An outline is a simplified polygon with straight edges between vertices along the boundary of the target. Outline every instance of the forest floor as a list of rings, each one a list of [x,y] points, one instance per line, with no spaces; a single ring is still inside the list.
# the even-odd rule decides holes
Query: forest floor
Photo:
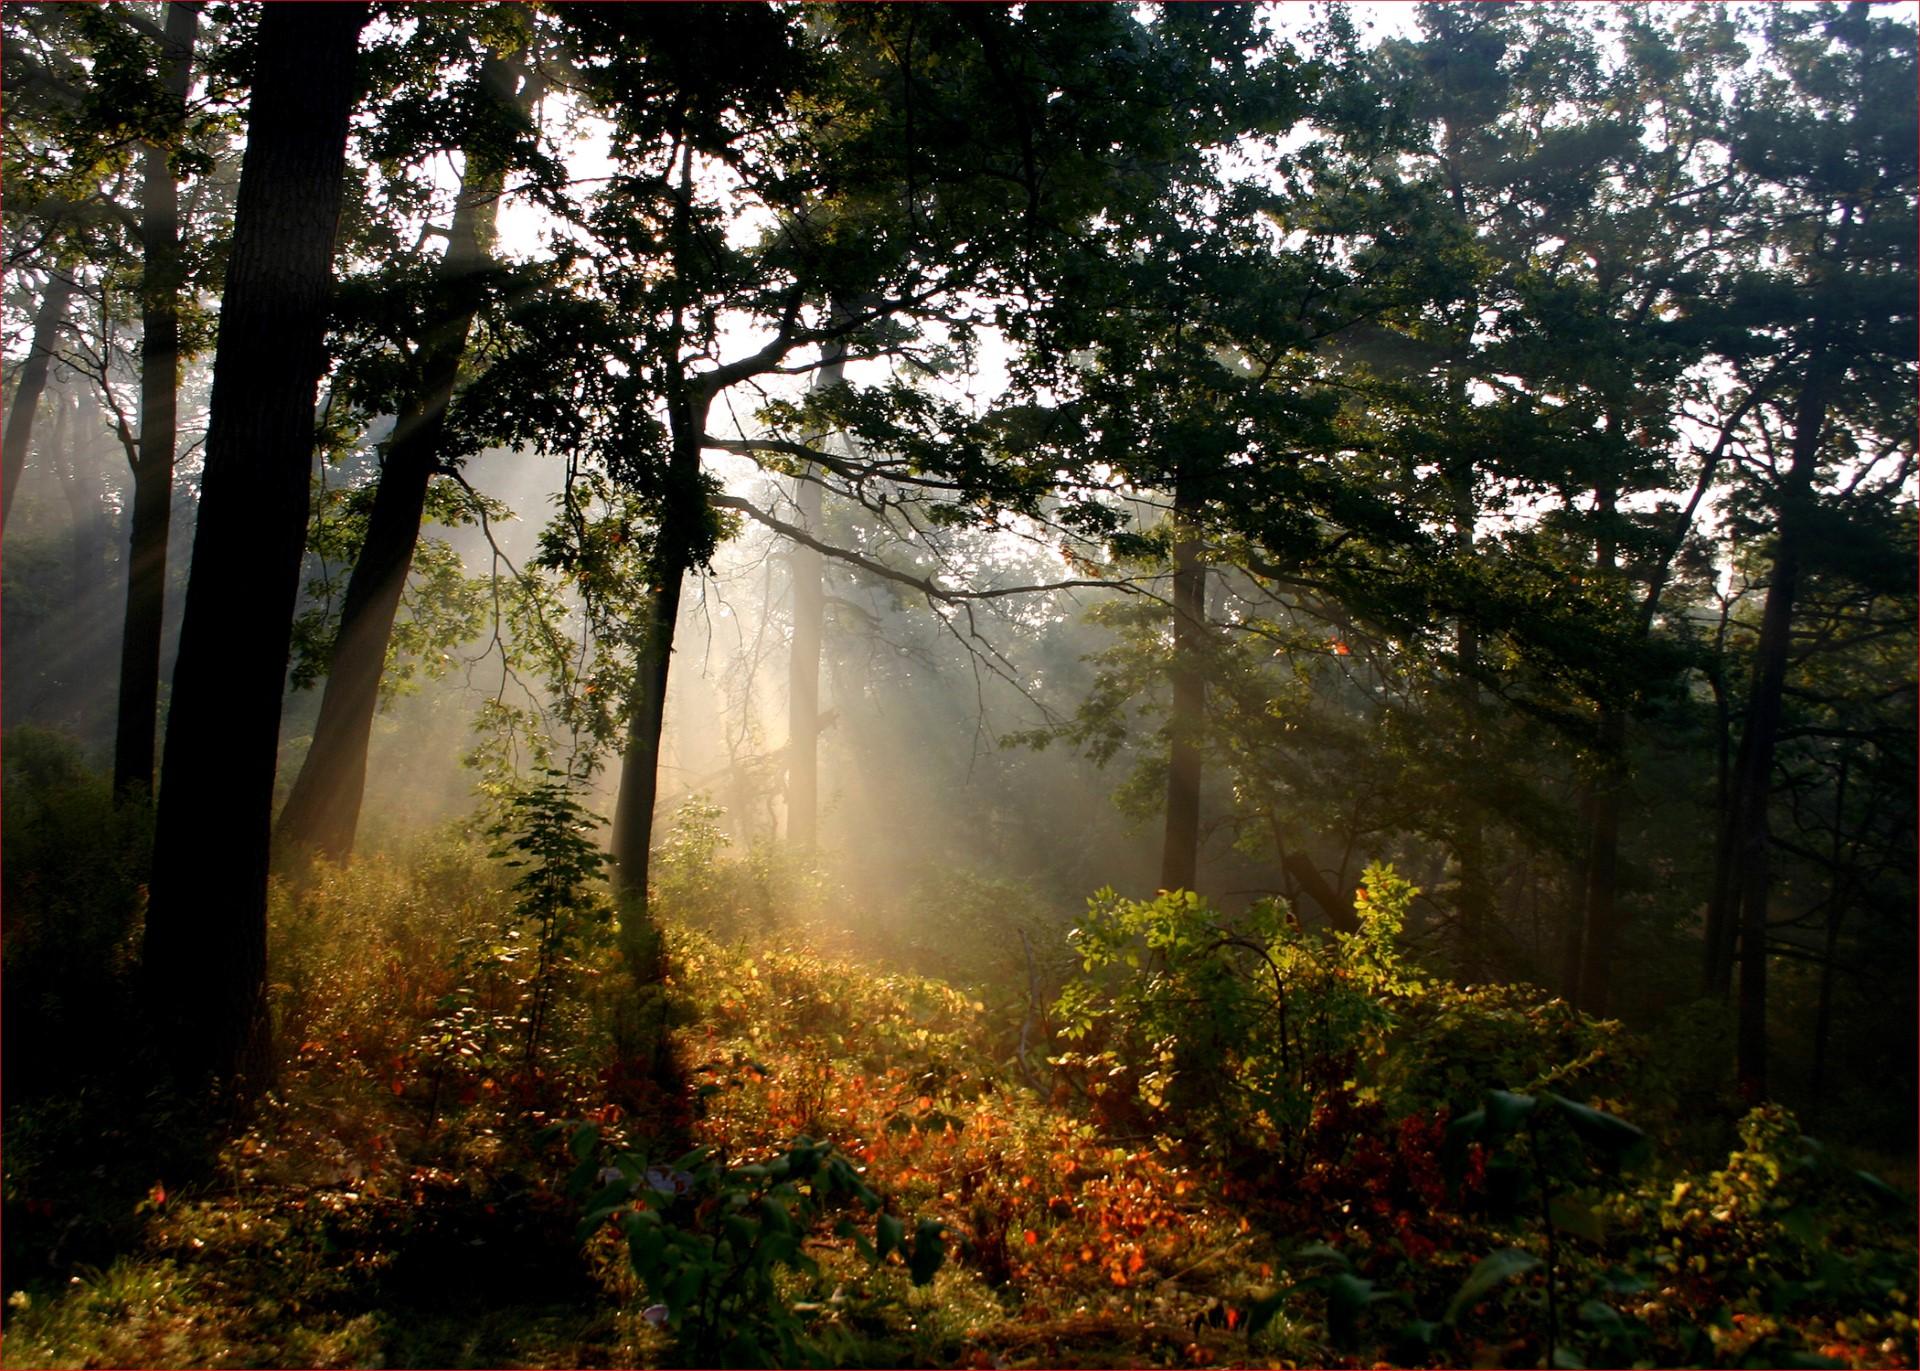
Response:
[[[622,1155],[643,1159],[664,1222],[717,1232],[725,1203],[675,1208],[672,1193],[700,1176],[761,1194],[801,1136],[830,1143],[886,1204],[878,1220],[856,1201],[804,1231],[756,1325],[791,1357],[844,1366],[1915,1365],[1913,1203],[1811,1148],[1779,1110],[1750,1114],[1716,1166],[1689,1164],[1677,1131],[1610,1099],[1654,1135],[1652,1160],[1540,1189],[1538,1213],[1497,1204],[1499,1157],[1475,1143],[1465,1176],[1447,1175],[1449,1108],[1398,1110],[1409,1079],[1452,1080],[1430,1034],[1394,1089],[1393,1043],[1327,1090],[1278,1154],[1189,1133],[1018,1051],[1025,991],[999,996],[821,953],[804,934],[730,945],[684,930],[669,939],[677,1088],[618,1053],[624,976],[604,953],[583,958],[529,1070],[515,943],[481,934],[504,894],[481,858],[444,854],[428,862],[365,861],[275,897],[275,999],[283,1063],[277,1087],[247,1127],[221,1139],[214,1167],[188,1164],[193,1114],[83,1089],[8,1107],[5,1366],[614,1366],[703,1364],[693,1329],[634,1273],[644,1263],[628,1220],[585,1225],[581,1180]],[[1509,996],[1481,1006],[1521,1039],[1544,1030],[1596,1042],[1584,1064],[1546,1061],[1516,1085],[1572,1091],[1602,1054],[1628,1058],[1636,1049],[1542,997]],[[887,1215],[898,1217],[897,1253],[875,1261],[869,1231],[885,1250]],[[1232,1089],[1227,1061],[1208,1091]],[[946,1259],[926,1277],[926,1243]]]

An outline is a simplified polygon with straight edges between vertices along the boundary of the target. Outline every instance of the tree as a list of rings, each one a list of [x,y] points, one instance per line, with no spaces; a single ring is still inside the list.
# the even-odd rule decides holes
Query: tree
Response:
[[[143,971],[179,1077],[190,1086],[215,1077],[244,1092],[263,1085],[272,1068],[266,1004],[266,897],[277,737],[314,451],[314,411],[336,228],[343,197],[346,131],[355,91],[357,38],[369,12],[363,3],[269,6],[261,16],[248,129],[219,329],[201,509],[167,726]],[[221,861],[205,861],[208,843],[220,845]]]
[[[49,271],[36,315],[29,355],[22,365],[12,396],[0,445],[5,447],[5,469],[0,475],[0,526],[11,508],[31,442],[37,412],[73,288],[72,278],[60,270]]]
[[[412,336],[399,342],[404,378],[390,395],[397,416],[388,438],[362,544],[346,587],[313,739],[278,822],[277,840],[291,850],[339,860],[351,851],[364,792],[369,740],[395,619],[415,553],[432,480],[455,467],[461,455],[449,440],[449,415],[475,320],[496,288],[491,249],[509,167],[526,159],[533,109],[545,87],[528,30],[475,34],[490,47],[477,57],[461,50],[472,40],[456,25],[454,52],[425,42],[411,60],[436,84],[446,68],[463,59],[474,66],[469,79],[432,106],[434,120],[445,120],[453,107],[464,164],[443,255],[431,270],[433,302],[408,328]],[[411,121],[390,112],[386,135],[397,139],[411,130]],[[407,155],[418,158],[422,141],[415,130]]]
[[[175,146],[186,120],[200,5],[176,0],[166,6],[159,83],[165,96],[164,115],[174,136],[150,142],[142,155],[141,249],[142,253],[139,441],[131,457],[134,486],[129,535],[126,614],[123,625],[114,766],[115,794],[126,796],[151,791],[153,776],[163,611],[176,444],[178,379],[181,365],[180,293],[186,276],[180,246],[178,173],[174,165]]]
[[[1709,983],[1725,984],[1731,967],[1726,952],[1737,929],[1739,978],[1739,1071],[1742,1090],[1756,1100],[1767,1095],[1767,987],[1772,793],[1797,600],[1803,579],[1838,542],[1832,487],[1858,489],[1867,470],[1911,446],[1915,368],[1916,75],[1914,29],[1857,6],[1768,14],[1769,58],[1737,109],[1730,140],[1743,174],[1754,177],[1762,256],[1755,258],[1753,287],[1764,311],[1729,359],[1754,397],[1745,410],[1758,460],[1759,496],[1772,521],[1767,580],[1720,846],[1721,883],[1713,893],[1708,920]]]

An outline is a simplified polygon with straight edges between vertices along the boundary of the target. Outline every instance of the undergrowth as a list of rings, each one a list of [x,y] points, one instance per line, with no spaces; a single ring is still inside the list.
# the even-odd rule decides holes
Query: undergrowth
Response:
[[[697,834],[665,866],[666,962],[683,1092],[621,1054],[620,1007],[626,983],[602,925],[590,864],[543,883],[526,819],[496,844],[536,867],[508,868],[482,837],[449,831],[397,854],[308,870],[276,883],[271,913],[278,1082],[246,1129],[221,1138],[210,1165],[189,1163],[192,1111],[139,1097],[137,1051],[7,1100],[7,1365],[654,1365],[753,1360],[871,1366],[1204,1365],[1913,1365],[1915,1348],[1912,1202],[1845,1164],[1773,1107],[1746,1116],[1733,1148],[1702,1164],[1694,1093],[1622,1030],[1520,986],[1461,989],[1407,961],[1394,933],[1411,893],[1386,868],[1369,873],[1362,933],[1341,939],[1302,932],[1278,906],[1231,920],[1190,898],[1095,898],[1074,941],[1011,957],[1005,928],[951,980],[862,961],[823,911],[767,924],[745,896],[774,887],[829,899],[824,879],[731,861]],[[9,908],[9,975],[33,980],[60,903]],[[86,936],[113,996],[137,903]],[[987,901],[992,886],[940,880],[922,898]],[[1045,921],[1009,904],[1009,926],[1044,934]],[[542,840],[565,861],[576,846],[564,831]]]

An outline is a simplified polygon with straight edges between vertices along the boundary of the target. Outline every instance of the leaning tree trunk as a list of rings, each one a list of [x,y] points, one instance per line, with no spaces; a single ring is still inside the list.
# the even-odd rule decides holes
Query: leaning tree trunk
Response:
[[[438,275],[453,304],[430,333],[419,389],[404,405],[386,447],[365,536],[348,581],[334,647],[311,744],[279,819],[276,836],[283,850],[340,860],[352,851],[364,796],[371,731],[392,631],[419,538],[430,483],[440,468],[439,451],[468,336],[477,310],[471,298],[472,282],[490,266],[504,169],[470,153]],[[488,58],[481,77],[489,89],[511,88],[511,68],[505,60]],[[531,78],[522,101],[531,102]]]
[[[22,366],[0,438],[0,527],[4,526],[24,471],[25,458],[31,442],[37,407],[46,385],[53,351],[74,287],[71,279],[57,272],[51,272],[36,315],[29,354]]]
[[[1200,510],[1196,476],[1185,462],[1177,476],[1174,502],[1172,702],[1169,723],[1170,750],[1160,886],[1166,890],[1192,890],[1196,885],[1199,842],[1202,747],[1206,698],[1204,661],[1206,566],[1198,529]]]
[[[789,844],[802,851],[813,849],[818,843],[818,744],[820,732],[819,683],[824,621],[823,557],[817,550],[795,543],[790,552],[793,628],[789,665],[789,711],[787,789],[787,836]],[[803,531],[819,536],[822,496],[818,483],[804,470],[795,480],[796,518]],[[826,353],[824,365],[815,373],[814,390],[823,392],[843,383],[845,346],[835,342]]]
[[[369,9],[364,3],[270,5],[261,12],[252,96],[218,336],[199,515],[167,726],[145,947],[145,977],[156,1019],[183,1086],[217,1079],[244,1098],[272,1075],[266,999],[266,912],[272,799],[280,717],[307,521],[317,385],[326,364],[323,347],[334,243],[343,199],[347,126],[356,86],[356,46]]]
[[[178,184],[166,148],[150,144],[143,154],[142,248],[143,252],[141,373],[139,445],[134,451],[126,610],[123,625],[114,760],[115,797],[126,799],[149,791],[152,787],[173,471],[176,455],[176,416],[180,332],[177,300],[183,281],[179,231]],[[170,116],[185,120],[200,4],[176,1],[167,6],[162,77]]]

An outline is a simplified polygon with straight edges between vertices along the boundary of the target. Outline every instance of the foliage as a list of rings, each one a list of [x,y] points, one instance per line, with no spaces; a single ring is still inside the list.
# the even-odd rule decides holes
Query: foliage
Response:
[[[1395,941],[1414,891],[1388,867],[1368,867],[1359,932],[1326,937],[1304,933],[1282,903],[1262,902],[1230,925],[1193,892],[1164,892],[1151,901],[1126,900],[1108,889],[1091,898],[1086,920],[1070,936],[1086,974],[1067,985],[1052,1011],[1075,1048],[1052,1059],[1111,1118],[1135,1117],[1162,1126],[1174,1119],[1199,1123],[1233,1146],[1257,1145],[1290,1154],[1298,1147],[1320,1095],[1351,1077],[1357,1058],[1370,1054],[1394,1016],[1390,1003],[1420,986],[1402,962]]]
[[[567,1186],[587,1209],[579,1231],[583,1238],[610,1222],[623,1236],[633,1270],[654,1300],[645,1317],[672,1330],[691,1365],[792,1366],[815,1361],[802,1311],[776,1278],[782,1268],[819,1281],[822,1267],[803,1248],[810,1233],[854,1200],[877,1215],[871,1242],[845,1217],[834,1224],[835,1235],[852,1240],[863,1256],[877,1265],[898,1251],[917,1286],[930,1282],[946,1258],[941,1223],[919,1220],[909,1240],[905,1220],[882,1209],[881,1197],[833,1147],[803,1137],[766,1161],[727,1165],[703,1146],[671,1162],[650,1166],[644,1154],[600,1149],[598,1128],[588,1123],[574,1130],[569,1145],[577,1164]]]
[[[548,770],[509,800],[503,816],[490,832],[504,844],[492,853],[515,871],[513,923],[503,945],[489,951],[481,963],[503,967],[521,960],[523,951],[531,955],[517,983],[525,995],[524,1054],[527,1067],[534,1067],[554,1010],[565,995],[580,959],[604,942],[612,907],[592,886],[608,859],[591,837],[600,821],[586,810],[577,795],[577,784],[563,773]]]

